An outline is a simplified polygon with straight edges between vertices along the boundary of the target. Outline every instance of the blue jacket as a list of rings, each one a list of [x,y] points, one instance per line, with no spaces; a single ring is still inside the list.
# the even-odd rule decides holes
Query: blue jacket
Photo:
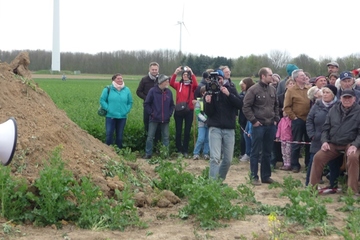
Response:
[[[116,89],[113,85],[110,85],[110,90],[108,95],[108,89],[106,86],[103,90],[100,99],[100,104],[106,111],[107,109],[107,113],[106,117],[119,119],[126,118],[132,107],[133,101],[130,89],[128,87],[124,86],[120,91]]]
[[[145,111],[150,115],[149,120],[151,122],[167,123],[170,122],[170,118],[173,113],[175,105],[174,104],[173,97],[172,93],[170,89],[166,88],[162,91],[158,86],[154,86],[156,87],[151,88],[146,97],[144,104]]]

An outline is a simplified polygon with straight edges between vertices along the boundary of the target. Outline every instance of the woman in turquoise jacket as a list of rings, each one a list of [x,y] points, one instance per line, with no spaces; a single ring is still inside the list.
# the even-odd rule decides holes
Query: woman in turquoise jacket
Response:
[[[100,99],[100,103],[103,109],[107,110],[105,128],[106,126],[106,144],[110,145],[114,143],[114,132],[115,134],[115,144],[119,147],[117,148],[122,148],[123,134],[128,114],[132,108],[133,100],[131,92],[129,88],[125,86],[122,75],[118,73],[112,76],[112,83],[108,88],[106,87],[102,92]]]

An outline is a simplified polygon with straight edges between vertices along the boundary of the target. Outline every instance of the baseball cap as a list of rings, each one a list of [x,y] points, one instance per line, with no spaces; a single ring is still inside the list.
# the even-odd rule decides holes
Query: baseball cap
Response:
[[[349,71],[344,71],[340,73],[340,80],[350,79],[353,78],[352,73]]]
[[[327,63],[327,67],[331,66],[335,66],[335,67],[339,68],[339,64],[336,62],[335,61]]]
[[[355,91],[352,89],[346,89],[342,91],[341,96],[341,97],[344,96],[350,96],[355,97]]]

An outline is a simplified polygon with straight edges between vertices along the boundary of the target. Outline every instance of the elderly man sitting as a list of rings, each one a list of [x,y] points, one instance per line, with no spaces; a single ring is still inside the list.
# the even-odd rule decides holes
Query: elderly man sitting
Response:
[[[340,101],[331,108],[324,123],[321,137],[322,145],[320,150],[315,154],[310,175],[310,184],[315,185],[320,182],[324,166],[331,160],[336,158],[341,155],[340,151],[344,151],[347,156],[347,166],[348,179],[347,183],[349,188],[357,195],[359,191],[358,186],[360,146],[360,105],[356,104],[356,100],[355,91],[352,89],[347,89],[342,91]]]

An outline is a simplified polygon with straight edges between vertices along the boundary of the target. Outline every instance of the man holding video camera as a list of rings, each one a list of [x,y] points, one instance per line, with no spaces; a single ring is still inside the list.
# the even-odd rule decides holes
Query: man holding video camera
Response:
[[[204,111],[208,117],[207,122],[209,129],[210,165],[209,178],[214,179],[220,178],[225,181],[233,156],[235,139],[236,115],[241,106],[241,101],[238,95],[235,85],[229,80],[224,83],[224,72],[220,69],[210,73],[210,81],[206,86],[205,102]]]

